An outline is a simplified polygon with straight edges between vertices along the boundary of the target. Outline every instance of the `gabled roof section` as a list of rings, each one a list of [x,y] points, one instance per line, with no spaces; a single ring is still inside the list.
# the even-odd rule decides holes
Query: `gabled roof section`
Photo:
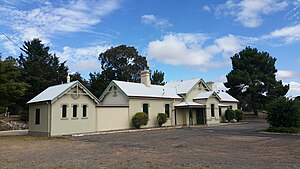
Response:
[[[194,98],[195,100],[200,99],[207,99],[213,95],[215,95],[220,101],[231,102],[239,102],[239,101],[227,93],[225,92],[221,92],[210,91],[206,92],[202,92],[200,93]]]
[[[194,98],[195,100],[200,99],[200,100],[203,99],[207,99],[212,96],[214,96],[218,98],[220,100],[222,99],[220,97],[216,92],[212,91],[208,91],[206,92],[202,92],[200,93]]]
[[[51,86],[46,89],[29,101],[26,103],[29,104],[40,102],[51,101],[51,103],[54,103],[57,99],[63,95],[78,84],[79,89],[80,88],[87,93],[89,97],[95,101],[97,103],[99,103],[99,100],[83,85],[78,81],[74,81],[69,83],[52,86]]]
[[[171,88],[163,86],[157,85],[151,85],[148,87],[145,85],[141,83],[126,82],[122,81],[113,80],[110,84],[107,89],[112,85],[115,84],[123,93],[129,97],[145,97],[164,98],[178,99],[181,98],[176,93],[176,92],[175,88]],[[107,92],[107,90],[106,89],[102,95],[101,94],[100,100],[102,100],[106,94]]]
[[[221,101],[232,102],[240,102],[238,100],[233,97],[229,94],[225,92],[217,92],[217,93],[221,99]]]
[[[207,90],[211,90],[210,89],[206,84],[203,79],[199,78],[194,78],[196,79],[184,80],[173,82],[169,82],[165,84],[165,87],[175,88],[177,92],[177,94],[186,94],[196,85],[201,82],[205,87]]]

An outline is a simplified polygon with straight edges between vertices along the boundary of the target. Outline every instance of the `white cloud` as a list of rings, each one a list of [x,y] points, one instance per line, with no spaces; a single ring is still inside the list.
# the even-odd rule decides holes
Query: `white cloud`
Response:
[[[159,18],[152,14],[148,14],[150,15],[143,15],[141,18],[141,22],[144,24],[154,25],[157,28],[162,28],[160,29],[171,27],[172,25],[169,21],[165,19]]]
[[[293,97],[300,96],[300,83],[292,81],[288,83],[284,83],[286,84],[284,85],[289,84],[290,88],[287,94],[286,95],[286,96],[291,97]]]
[[[211,9],[208,5],[204,5],[202,8],[203,12],[204,11],[210,12],[211,10]]]
[[[216,57],[220,55],[227,59],[235,53],[242,49],[244,45],[243,44],[248,42],[245,38],[241,37],[237,37],[233,35],[228,35],[215,40],[212,45],[206,45],[207,41],[212,38],[205,34],[193,33],[172,33],[164,36],[161,40],[157,40],[153,41],[148,44],[147,54],[149,58],[155,59],[160,62],[173,65],[181,65],[200,66],[203,68],[224,66],[224,65],[229,64],[223,61],[216,61]]]
[[[95,25],[101,22],[102,17],[109,14],[119,8],[120,5],[118,0],[87,1],[79,0],[74,0],[64,1],[60,3],[55,4],[55,6],[48,1],[23,1],[18,3],[35,3],[36,8],[27,10],[23,10],[16,8],[16,4],[7,4],[0,7],[0,25],[8,26],[11,30],[15,32],[15,35],[19,36],[18,43],[28,40],[32,40],[32,38],[39,38],[45,43],[50,43],[50,38],[54,35],[62,35],[63,33],[88,31]]]
[[[98,58],[99,54],[105,52],[111,46],[100,46],[81,48],[72,48],[68,46],[64,47],[62,52],[56,51],[52,52],[57,54],[55,55],[60,58],[60,61],[67,61],[67,65],[69,68],[71,73],[72,72],[78,72],[76,71],[82,72],[80,71],[89,72],[100,71],[100,64],[98,60]]]
[[[276,74],[276,78],[280,80],[282,80],[296,78],[300,77],[300,72],[296,72],[287,70],[278,70],[278,72]]]
[[[284,10],[288,5],[288,2],[285,0],[244,0],[240,1],[228,0],[226,3],[218,6],[216,11],[219,15],[223,14],[228,15],[235,17],[235,21],[240,22],[243,26],[248,27],[256,27],[260,26],[263,22],[263,15],[269,15],[276,12]]]
[[[286,44],[288,44],[296,42],[300,40],[300,24],[299,24],[292,26],[288,26],[271,32],[270,35],[265,36],[265,38],[279,38],[283,40]]]

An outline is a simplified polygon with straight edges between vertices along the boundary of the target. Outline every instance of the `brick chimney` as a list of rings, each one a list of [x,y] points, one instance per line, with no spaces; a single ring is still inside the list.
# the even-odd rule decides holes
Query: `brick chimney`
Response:
[[[151,83],[150,78],[150,71],[148,70],[145,70],[141,71],[141,83],[145,84],[148,88],[149,87]]]

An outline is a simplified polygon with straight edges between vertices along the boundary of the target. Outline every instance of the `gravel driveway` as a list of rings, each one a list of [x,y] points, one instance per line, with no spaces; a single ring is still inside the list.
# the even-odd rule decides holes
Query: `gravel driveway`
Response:
[[[18,167],[25,168],[194,168],[300,168],[300,135],[284,135],[259,133],[258,131],[267,128],[267,123],[261,122],[250,122],[246,124],[239,124],[209,127],[198,127],[164,130],[148,131],[129,133],[120,133],[101,135],[87,136],[72,138],[56,138],[50,139],[26,136],[4,137],[0,137],[0,164],[1,168],[14,168]]]

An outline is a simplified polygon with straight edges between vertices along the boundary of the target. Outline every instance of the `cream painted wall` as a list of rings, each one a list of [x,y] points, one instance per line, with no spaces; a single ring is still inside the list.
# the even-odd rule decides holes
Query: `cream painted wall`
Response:
[[[47,135],[49,126],[48,127],[49,123],[48,122],[50,105],[46,103],[41,103],[43,104],[39,104],[31,105],[29,107],[29,133],[40,135]],[[40,109],[40,124],[38,125],[35,124],[35,119],[36,109]]]
[[[66,94],[59,99],[55,102],[53,103],[52,108],[52,114],[51,129],[51,134],[52,136],[59,135],[77,133],[91,132],[95,132],[97,130],[96,113],[96,103],[87,95],[81,90],[79,90],[80,96],[77,100],[72,98],[70,93],[77,89],[71,89],[73,90],[68,93],[70,94]],[[63,105],[66,104],[67,106],[67,118],[62,119],[62,105]],[[87,116],[86,118],[82,117],[82,107],[83,105],[87,105]],[[72,105],[75,105],[74,104],[78,105],[77,108],[77,117],[73,119],[73,110]]]
[[[202,83],[200,83],[200,87],[199,88],[199,84],[195,85],[187,94],[186,99],[185,97],[185,101],[192,102],[193,100],[199,93],[207,91],[204,89],[204,87]]]
[[[97,116],[98,127],[98,131],[106,131],[111,130],[126,129],[131,128],[131,123],[129,119],[129,111],[128,107],[97,107],[97,112],[98,118]]]
[[[197,100],[194,101],[200,104],[205,104],[206,106],[206,120],[208,125],[211,124],[215,124],[220,122],[219,111],[218,107],[219,101],[216,97],[211,97],[207,99]],[[214,112],[215,116],[213,118],[211,115],[211,104],[214,104]]]
[[[152,99],[140,98],[132,99],[132,97],[129,101],[129,119],[131,122],[132,117],[138,112],[142,112],[143,110],[143,104],[146,103],[149,105],[149,112],[148,117],[149,115],[149,119],[148,123],[146,127],[153,127],[158,126],[156,117],[158,113],[165,113],[165,104],[170,104],[170,119],[163,125],[165,126],[169,126],[173,123],[174,126],[175,122],[173,119],[174,117],[174,105],[180,102],[176,100],[174,104],[172,99],[162,99],[156,98]]]
[[[128,106],[128,97],[123,94],[124,93],[119,90],[114,91],[113,88],[111,92],[110,90],[105,97],[103,99],[101,103],[101,105],[120,105],[124,106],[124,105]]]

